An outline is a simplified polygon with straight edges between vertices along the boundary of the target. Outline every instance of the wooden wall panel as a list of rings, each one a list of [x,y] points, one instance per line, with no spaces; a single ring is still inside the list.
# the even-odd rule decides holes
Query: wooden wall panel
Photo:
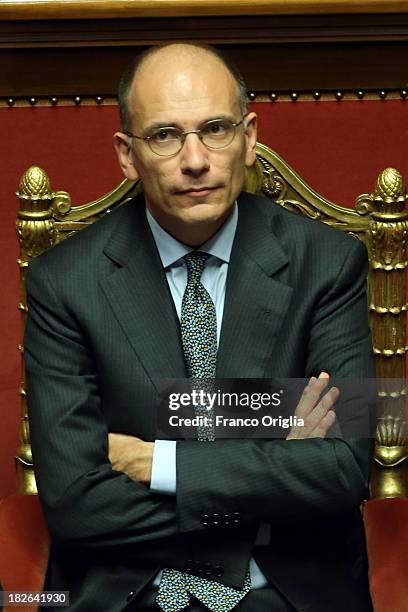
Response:
[[[227,49],[242,69],[250,90],[260,92],[275,90],[350,89],[400,89],[407,86],[408,34],[408,3],[404,3],[404,12],[381,14],[297,14],[291,15],[271,14],[272,1],[267,16],[243,15],[192,17],[186,9],[183,17],[152,18],[148,12],[137,18],[119,19],[107,18],[112,2],[98,3],[99,19],[66,19],[70,14],[64,1],[57,19],[45,19],[41,8],[45,3],[20,2],[27,7],[26,20],[4,19],[4,2],[0,2],[0,97],[17,96],[81,95],[92,94],[115,95],[121,70],[135,54],[150,45],[165,41],[188,40],[206,42]],[[32,14],[27,8],[37,3],[36,19],[27,19]],[[107,12],[100,12],[103,4]],[[391,9],[392,1],[385,4]]]
[[[258,93],[297,91],[330,90],[355,90],[361,88],[374,91],[384,89],[398,90],[408,87],[408,43],[399,41],[382,45],[378,43],[355,43],[346,45],[329,43],[322,43],[305,46],[300,44],[244,44],[217,45],[227,50],[229,54],[241,68],[249,90]],[[144,49],[144,46],[93,47],[85,49],[81,47],[64,48],[6,49],[0,50],[0,97],[70,95],[115,95],[121,72],[134,55]]]

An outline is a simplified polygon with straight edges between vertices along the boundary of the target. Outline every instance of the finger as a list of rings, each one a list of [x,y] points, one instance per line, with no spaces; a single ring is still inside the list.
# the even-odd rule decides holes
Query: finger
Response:
[[[332,387],[321,399],[319,403],[322,408],[327,412],[335,403],[339,397],[340,393],[339,389],[336,387]]]
[[[336,415],[334,411],[330,410],[321,420],[316,428],[311,432],[310,437],[314,437],[325,438],[327,434],[330,429],[334,424],[336,420]]]
[[[319,427],[321,421],[324,419],[328,412],[333,406],[339,396],[339,392],[338,388],[334,387],[323,396],[310,413],[304,420],[303,433],[302,437],[312,437],[311,434],[313,434],[315,429]]]
[[[337,387],[334,387],[326,393],[322,397],[310,414],[308,415],[307,419],[307,424],[310,429],[313,429],[318,426],[320,421],[326,416],[328,412],[333,406],[337,400],[339,396],[339,391]]]
[[[313,410],[318,402],[321,394],[327,386],[329,379],[327,378],[318,378],[312,377],[303,392],[295,411],[295,416],[305,419]]]

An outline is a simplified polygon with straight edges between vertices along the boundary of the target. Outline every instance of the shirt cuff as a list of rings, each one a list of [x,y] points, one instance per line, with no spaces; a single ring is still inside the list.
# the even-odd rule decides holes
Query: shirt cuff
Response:
[[[152,471],[150,489],[153,492],[170,495],[176,495],[176,441],[164,440],[156,440],[154,446],[152,464]]]

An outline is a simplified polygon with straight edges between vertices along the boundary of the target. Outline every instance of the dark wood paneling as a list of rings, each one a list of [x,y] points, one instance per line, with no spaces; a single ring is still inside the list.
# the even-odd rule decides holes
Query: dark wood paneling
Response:
[[[55,47],[85,45],[90,46],[132,46],[147,45],[164,40],[204,40],[215,43],[239,43],[244,44],[265,42],[272,44],[280,43],[315,42],[389,41],[402,40],[408,41],[408,13],[380,15],[300,15],[287,16],[277,15],[236,17],[213,17],[153,18],[102,20],[0,21],[0,47]]]
[[[250,91],[254,92],[354,89],[399,89],[408,87],[408,43],[394,42],[385,44],[378,43],[328,44],[323,43],[310,45],[284,44],[228,45],[227,51],[241,69]],[[0,51],[0,93],[1,97],[69,95],[115,95],[121,71],[134,55],[145,47],[120,47],[10,49]]]
[[[151,44],[171,40],[192,40],[208,42],[227,49],[241,68],[250,90],[255,92],[320,90],[391,89],[405,89],[408,85],[408,13],[382,15],[287,15],[208,17],[72,20],[0,21],[0,97],[115,95],[120,73],[133,55]]]

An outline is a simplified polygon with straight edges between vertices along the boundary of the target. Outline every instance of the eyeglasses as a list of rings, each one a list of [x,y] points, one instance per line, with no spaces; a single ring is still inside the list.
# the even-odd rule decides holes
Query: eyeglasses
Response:
[[[197,130],[182,132],[178,127],[160,127],[148,136],[144,137],[137,136],[130,132],[124,132],[128,137],[146,141],[152,152],[160,156],[171,156],[177,154],[182,148],[188,134],[197,134],[201,142],[209,149],[223,149],[231,144],[235,136],[236,128],[244,122],[245,116],[239,121],[235,123],[227,119],[217,119],[211,120],[205,123]]]

